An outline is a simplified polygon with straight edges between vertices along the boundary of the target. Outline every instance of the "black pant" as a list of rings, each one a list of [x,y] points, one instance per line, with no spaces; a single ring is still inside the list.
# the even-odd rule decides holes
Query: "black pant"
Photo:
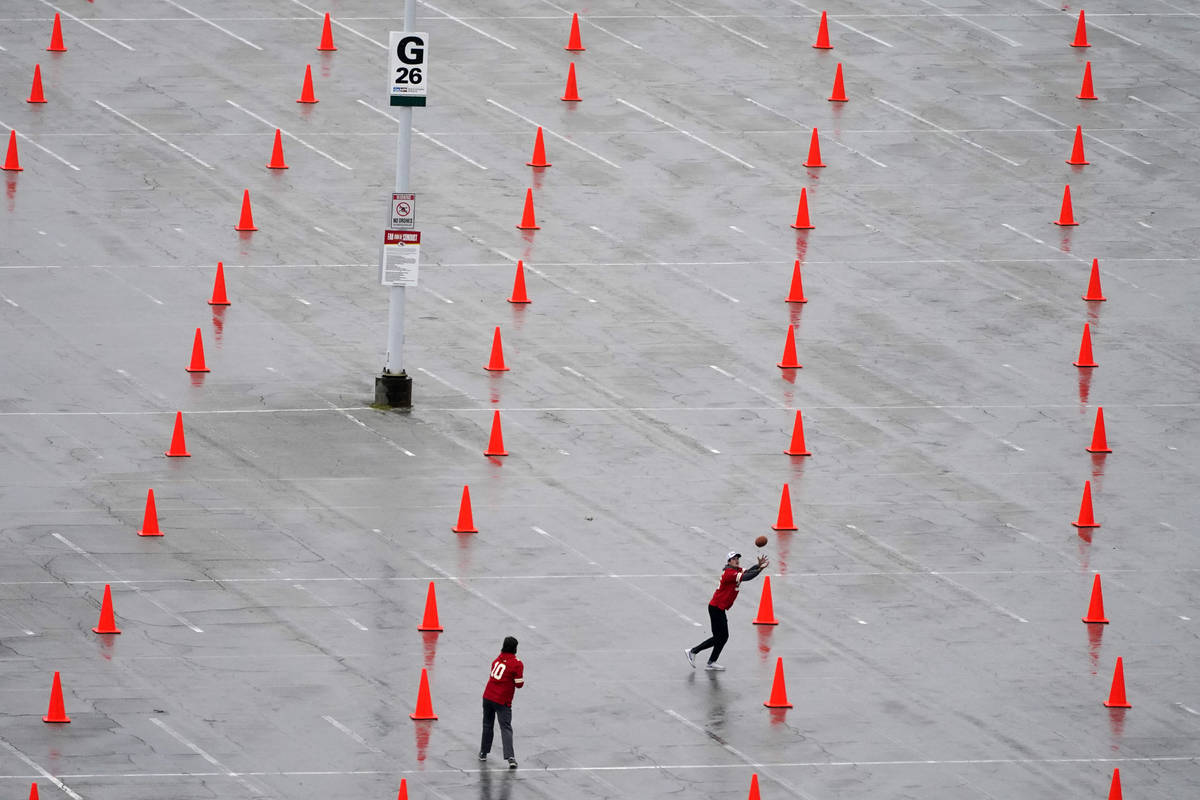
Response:
[[[501,734],[503,754],[506,759],[515,759],[511,722],[512,708],[484,698],[482,702],[483,706],[483,723],[480,753],[485,755],[489,753],[492,746],[494,731],[494,722],[498,717]]]
[[[712,647],[712,653],[709,659],[709,664],[717,661],[729,637],[726,611],[710,604],[708,609],[712,631],[712,636],[700,644],[692,648],[692,652],[697,654],[706,649]]]

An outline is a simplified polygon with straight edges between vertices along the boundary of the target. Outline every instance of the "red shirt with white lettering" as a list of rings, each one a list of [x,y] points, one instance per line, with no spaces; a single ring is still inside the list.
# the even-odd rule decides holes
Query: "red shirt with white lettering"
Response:
[[[512,653],[502,653],[492,663],[487,684],[483,693],[483,698],[507,706],[511,706],[515,689],[523,687],[523,663]]]
[[[710,605],[727,610],[732,606],[738,594],[742,569],[728,564],[722,572],[719,585],[710,601]]]

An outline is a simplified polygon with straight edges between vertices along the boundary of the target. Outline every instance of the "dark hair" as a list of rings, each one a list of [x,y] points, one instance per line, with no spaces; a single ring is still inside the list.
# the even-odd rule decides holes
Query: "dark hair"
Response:
[[[510,653],[515,654],[517,650],[518,640],[512,636],[507,636],[503,641],[501,652],[504,653]]]

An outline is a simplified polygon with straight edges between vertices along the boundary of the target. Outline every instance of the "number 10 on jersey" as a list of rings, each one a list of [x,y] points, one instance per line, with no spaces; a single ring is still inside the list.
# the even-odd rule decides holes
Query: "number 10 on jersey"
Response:
[[[426,106],[428,80],[428,34],[419,32],[391,31],[389,42],[389,97],[391,106]]]

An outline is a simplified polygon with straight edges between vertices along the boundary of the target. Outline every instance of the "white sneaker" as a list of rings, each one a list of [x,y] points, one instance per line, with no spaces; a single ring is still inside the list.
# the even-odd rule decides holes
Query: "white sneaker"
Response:
[[[695,655],[690,648],[685,649],[685,654],[689,662],[694,669],[696,665],[695,662]]]
[[[710,662],[706,664],[705,669],[709,671],[725,671],[725,667],[716,662]]]

